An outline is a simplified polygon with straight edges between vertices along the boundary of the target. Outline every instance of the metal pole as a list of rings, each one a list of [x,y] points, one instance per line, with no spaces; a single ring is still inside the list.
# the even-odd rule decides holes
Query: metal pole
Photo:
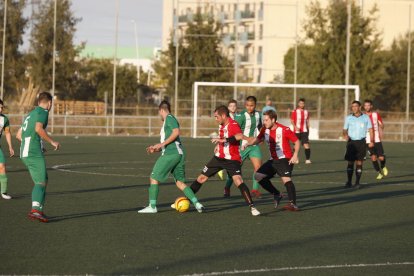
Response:
[[[346,55],[345,76],[345,85],[349,85],[349,81],[350,53],[350,48],[351,28],[351,2],[349,2],[347,8],[347,25],[346,46]],[[345,93],[344,106],[345,104],[344,114],[345,118],[347,116],[349,107],[348,106],[349,97],[348,88],[345,89]]]
[[[410,79],[411,55],[411,3],[409,6],[409,19],[408,38],[408,43],[407,62],[407,82],[406,101],[406,118],[407,122],[409,120],[410,100]]]
[[[235,39],[234,58],[234,83],[237,83],[238,81],[238,59],[239,61],[238,52],[238,37],[239,17],[239,0],[237,0],[236,8],[234,12],[235,18]],[[237,93],[238,89],[236,85],[234,88],[234,92],[233,99],[237,100]]]
[[[135,20],[132,20],[132,22],[134,25],[135,44],[136,51],[137,65],[136,64],[137,70],[137,83],[140,83],[140,74],[139,57],[139,53],[138,40],[137,29],[137,25]]]
[[[177,32],[178,26],[178,17],[179,11],[178,13],[179,5],[179,0],[177,0],[177,2],[175,12],[175,16],[176,18],[174,22],[174,35],[176,51],[175,52],[175,76],[174,105],[174,112],[177,117],[178,115],[178,56],[179,52],[178,47],[179,49],[179,45],[178,30]]]
[[[4,11],[3,30],[3,34],[2,53],[2,59],[1,78],[1,86],[0,91],[1,89],[1,96],[0,94],[1,99],[3,99],[4,93],[4,76],[5,58],[5,50],[6,40],[7,16],[7,12],[8,0],[5,0],[4,5]]]
[[[297,73],[298,55],[298,9],[299,5],[297,0],[296,2],[296,12],[295,39],[295,47],[294,66],[294,84],[297,84]],[[293,109],[294,108],[295,108],[297,100],[297,89],[295,86],[294,91]]]
[[[118,38],[118,28],[119,8],[119,0],[117,0],[116,3],[116,17],[115,36],[115,48],[113,60],[113,86],[112,105],[112,133],[114,133],[115,125],[115,107],[116,99],[115,101],[116,95],[116,83],[117,63],[117,58]]]
[[[54,3],[54,27],[53,31],[54,35],[53,36],[53,59],[52,78],[52,96],[53,102],[55,99],[55,88],[56,60],[56,35],[57,15],[57,0],[55,0]],[[54,103],[52,103],[51,112],[51,131],[53,134],[54,128]]]

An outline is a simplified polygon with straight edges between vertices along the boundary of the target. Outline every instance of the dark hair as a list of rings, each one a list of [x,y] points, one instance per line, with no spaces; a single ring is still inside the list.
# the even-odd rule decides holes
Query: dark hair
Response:
[[[351,103],[354,104],[358,104],[358,106],[361,106],[361,102],[356,100],[355,100]]]
[[[255,96],[248,96],[246,99],[246,101],[254,101],[255,105],[257,102],[257,100]]]
[[[369,100],[367,99],[363,102],[366,103],[370,103],[372,106],[373,104],[372,100]]]
[[[305,98],[299,98],[298,102],[302,102],[300,101],[305,102]]]
[[[273,110],[268,110],[264,112],[263,115],[263,116],[265,115],[269,116],[270,119],[275,119],[276,122],[277,120],[277,113]]]
[[[3,100],[0,99],[0,105],[4,105]]]
[[[52,95],[48,92],[40,92],[42,93],[38,94],[38,103],[44,102],[48,102],[53,100],[53,99]]]
[[[235,103],[237,106],[237,101],[234,99],[232,99],[228,101],[228,105],[232,103]]]
[[[171,112],[171,107],[170,103],[166,100],[163,100],[159,105],[159,110],[164,110],[170,112]]]
[[[231,116],[229,115],[229,111],[228,108],[224,105],[220,105],[222,106],[217,107],[214,112],[217,112],[220,116],[222,115],[226,115],[227,117]]]

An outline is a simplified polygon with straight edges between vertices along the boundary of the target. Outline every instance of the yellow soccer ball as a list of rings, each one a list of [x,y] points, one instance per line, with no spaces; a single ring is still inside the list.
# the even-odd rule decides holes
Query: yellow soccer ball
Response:
[[[178,212],[182,213],[188,211],[190,207],[190,201],[185,197],[180,197],[175,200],[175,208]]]

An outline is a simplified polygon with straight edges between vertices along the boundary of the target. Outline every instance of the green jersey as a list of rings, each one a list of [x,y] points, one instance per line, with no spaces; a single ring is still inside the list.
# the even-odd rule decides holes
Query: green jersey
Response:
[[[9,121],[9,119],[4,114],[0,114],[0,139],[2,135],[5,128],[10,126]]]
[[[47,126],[48,120],[48,114],[49,114],[48,110],[41,107],[37,107],[28,114],[25,118],[23,123],[21,127],[22,129],[22,140],[21,144],[20,153],[21,158],[32,157],[43,157],[43,153],[41,147],[41,138],[37,133],[35,129],[37,123],[41,123],[44,130]]]
[[[161,140],[160,138],[161,143],[162,143],[172,135],[173,129],[179,128],[179,124],[176,118],[171,114],[169,114],[165,119],[162,127],[160,132]],[[163,147],[162,151],[162,155],[167,154],[178,154],[182,155],[183,154],[183,150],[181,142],[179,136],[174,140],[174,141],[167,145]]]
[[[236,120],[240,126],[241,129],[244,135],[248,137],[257,137],[259,131],[262,125],[261,113],[256,111],[255,110],[252,114],[248,113],[245,109],[243,111],[235,116]]]

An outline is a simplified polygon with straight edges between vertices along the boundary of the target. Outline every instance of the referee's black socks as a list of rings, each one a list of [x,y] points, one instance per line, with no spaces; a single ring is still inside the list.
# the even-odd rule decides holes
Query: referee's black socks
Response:
[[[354,184],[358,185],[360,183],[360,179],[362,175],[362,165],[356,165],[356,173],[355,171],[356,179],[356,183]]]
[[[259,181],[259,183],[263,188],[264,189],[273,195],[280,195],[280,191],[277,190],[272,184],[268,178],[263,178],[263,179]]]
[[[251,197],[249,189],[245,183],[241,183],[238,187],[242,195],[246,202],[249,206],[253,206],[253,201]]]
[[[285,185],[288,195],[289,201],[293,203],[294,204],[296,204],[296,192],[294,183],[291,181],[289,181],[285,183]]]
[[[347,170],[348,182],[348,183],[352,183],[352,179],[354,170],[354,165],[352,164],[348,164]]]
[[[203,184],[199,183],[196,179],[191,185],[190,187],[194,194],[198,192],[202,185]]]

